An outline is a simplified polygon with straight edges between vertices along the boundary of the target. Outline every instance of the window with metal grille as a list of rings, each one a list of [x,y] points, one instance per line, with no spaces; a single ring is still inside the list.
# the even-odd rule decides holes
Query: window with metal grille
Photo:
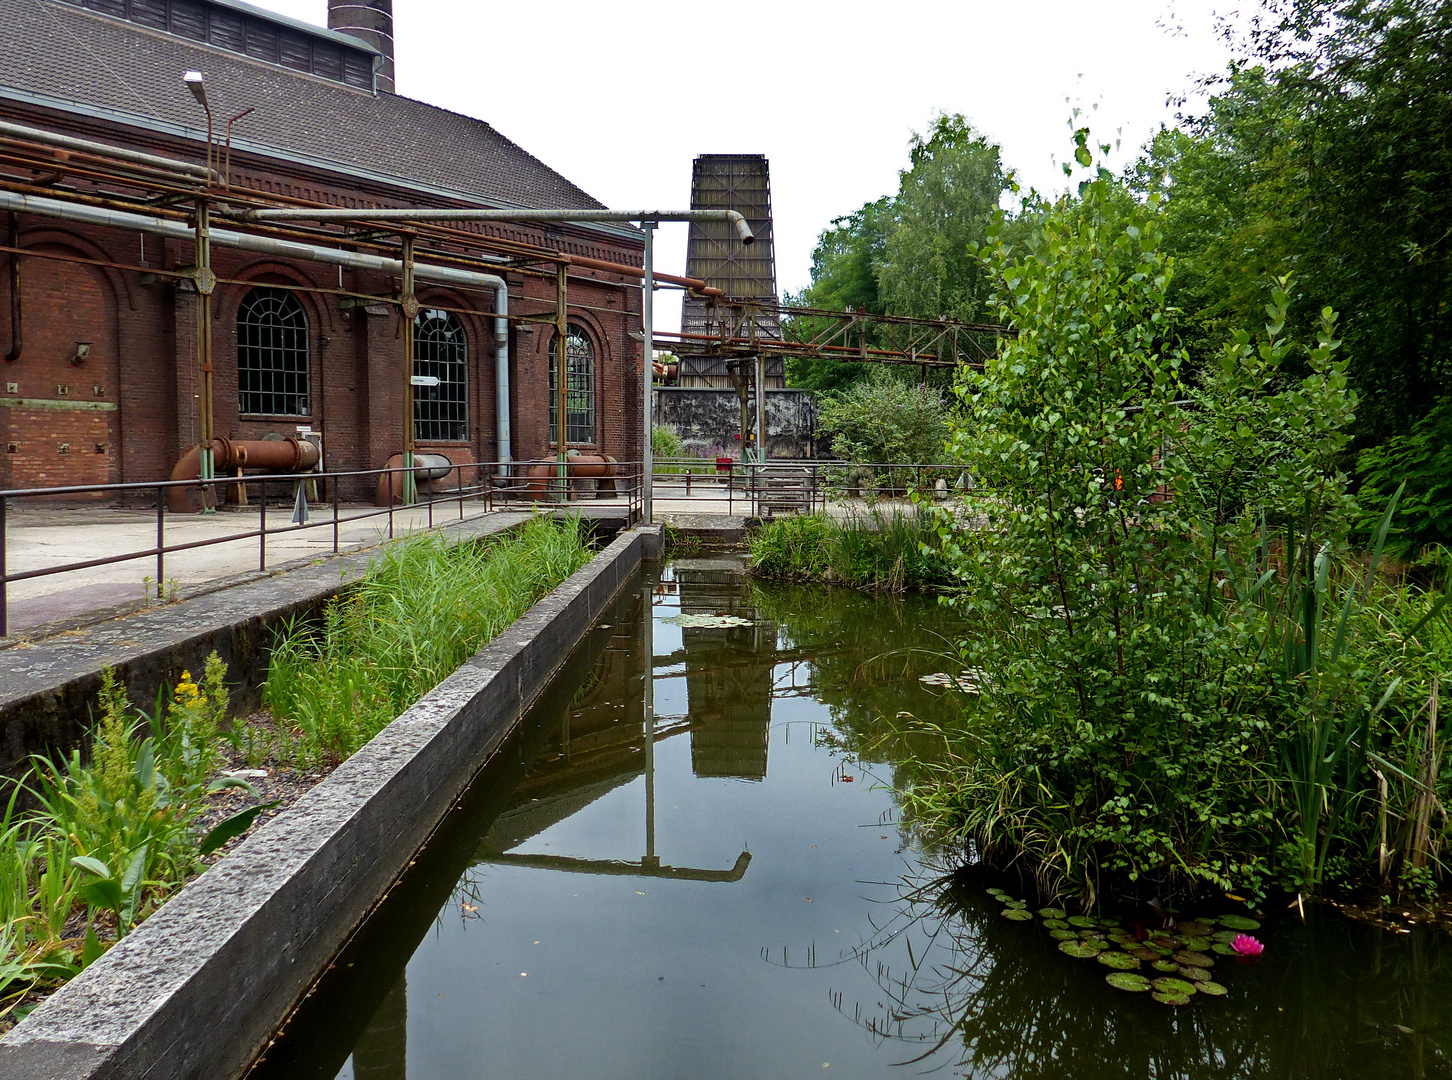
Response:
[[[569,444],[592,445],[596,442],[594,384],[595,375],[593,348],[584,330],[574,324],[568,324],[566,344],[566,436]],[[549,398],[549,415],[550,443],[558,445],[558,365],[559,343],[557,334],[551,347]]]
[[[450,312],[434,309],[422,309],[416,318],[414,374],[426,381],[437,380],[433,385],[414,385],[415,439],[421,441],[466,441],[468,437],[467,339],[463,327]]]
[[[242,301],[237,320],[239,409],[245,415],[286,416],[309,416],[311,412],[309,386],[309,337],[307,317],[298,299],[288,290],[258,286]]]

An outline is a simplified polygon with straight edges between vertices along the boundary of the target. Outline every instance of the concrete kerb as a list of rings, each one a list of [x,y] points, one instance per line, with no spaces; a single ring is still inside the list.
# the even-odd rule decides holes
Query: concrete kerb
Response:
[[[136,930],[0,1040],[0,1072],[9,1080],[108,1080],[235,1077],[243,1071],[342,944],[382,896],[602,611],[643,560],[660,556],[660,528],[630,529],[417,703],[295,805],[194,881]]]

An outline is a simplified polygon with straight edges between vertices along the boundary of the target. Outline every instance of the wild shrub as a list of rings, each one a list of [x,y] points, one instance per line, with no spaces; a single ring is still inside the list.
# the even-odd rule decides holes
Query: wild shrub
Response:
[[[940,542],[934,517],[921,507],[910,510],[879,510],[838,520],[822,514],[794,515],[777,519],[756,530],[749,539],[752,573],[760,578],[783,581],[835,583],[869,591],[892,592],[946,586],[954,579],[940,552]]]
[[[1108,886],[1157,890],[1211,886],[1260,894],[1274,883],[1308,893],[1365,859],[1369,732],[1415,709],[1406,683],[1379,661],[1371,614],[1375,577],[1351,565],[1345,543],[1355,508],[1339,465],[1354,407],[1329,308],[1313,345],[1302,348],[1283,335],[1291,282],[1274,285],[1263,337],[1238,332],[1213,365],[1192,377],[1172,342],[1166,296],[1174,265],[1161,251],[1157,206],[1127,200],[1102,168],[1048,212],[1023,251],[999,242],[983,254],[999,284],[1000,315],[1019,331],[980,372],[966,372],[959,388],[964,415],[954,446],[985,494],[986,530],[968,538],[944,521],[943,550],[964,584],[953,598],[965,622],[964,662],[986,674],[954,739],[953,761],[923,769],[907,795],[910,808],[943,832],[971,841],[985,857],[1029,865],[1047,889],[1096,901]],[[1399,663],[1426,671],[1426,645],[1415,641]],[[1076,133],[1076,158],[1091,165],[1087,130]],[[1408,617],[1391,631],[1415,640],[1418,619]]]

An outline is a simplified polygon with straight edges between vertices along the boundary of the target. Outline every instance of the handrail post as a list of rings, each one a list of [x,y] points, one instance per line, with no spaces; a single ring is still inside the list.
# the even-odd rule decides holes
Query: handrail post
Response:
[[[260,526],[259,539],[259,572],[266,572],[266,530],[267,526],[266,511],[266,476],[260,478],[259,513]]]
[[[394,514],[393,509],[394,505],[393,484],[392,482],[393,470],[385,470],[385,473],[388,477],[387,485],[388,493],[388,518],[389,538],[391,541],[394,537]]]
[[[337,554],[339,550],[339,489],[340,477],[335,475],[332,477],[333,483],[332,501],[333,517],[333,554]]]
[[[165,507],[164,488],[160,483],[157,487],[157,510],[156,533],[157,561],[157,589],[158,599],[161,595],[162,585],[164,579],[164,553],[165,549],[164,536],[164,515]]]
[[[8,499],[0,495],[0,637],[8,636],[8,568],[7,557],[8,537]]]

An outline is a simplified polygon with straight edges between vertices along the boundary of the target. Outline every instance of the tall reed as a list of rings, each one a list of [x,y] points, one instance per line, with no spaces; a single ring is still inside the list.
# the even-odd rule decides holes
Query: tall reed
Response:
[[[537,519],[514,534],[482,543],[462,544],[430,534],[389,547],[354,593],[328,606],[321,627],[296,622],[285,629],[274,645],[264,697],[282,728],[296,740],[294,750],[301,765],[321,765],[344,760],[538,600],[586,562],[590,556],[576,524]]]
[[[924,509],[884,511],[878,507],[865,514],[856,514],[840,520],[821,514],[797,515],[776,519],[753,533],[749,541],[752,575],[778,581],[837,583],[868,591],[893,592],[951,585],[953,576],[942,554],[936,518]]]

